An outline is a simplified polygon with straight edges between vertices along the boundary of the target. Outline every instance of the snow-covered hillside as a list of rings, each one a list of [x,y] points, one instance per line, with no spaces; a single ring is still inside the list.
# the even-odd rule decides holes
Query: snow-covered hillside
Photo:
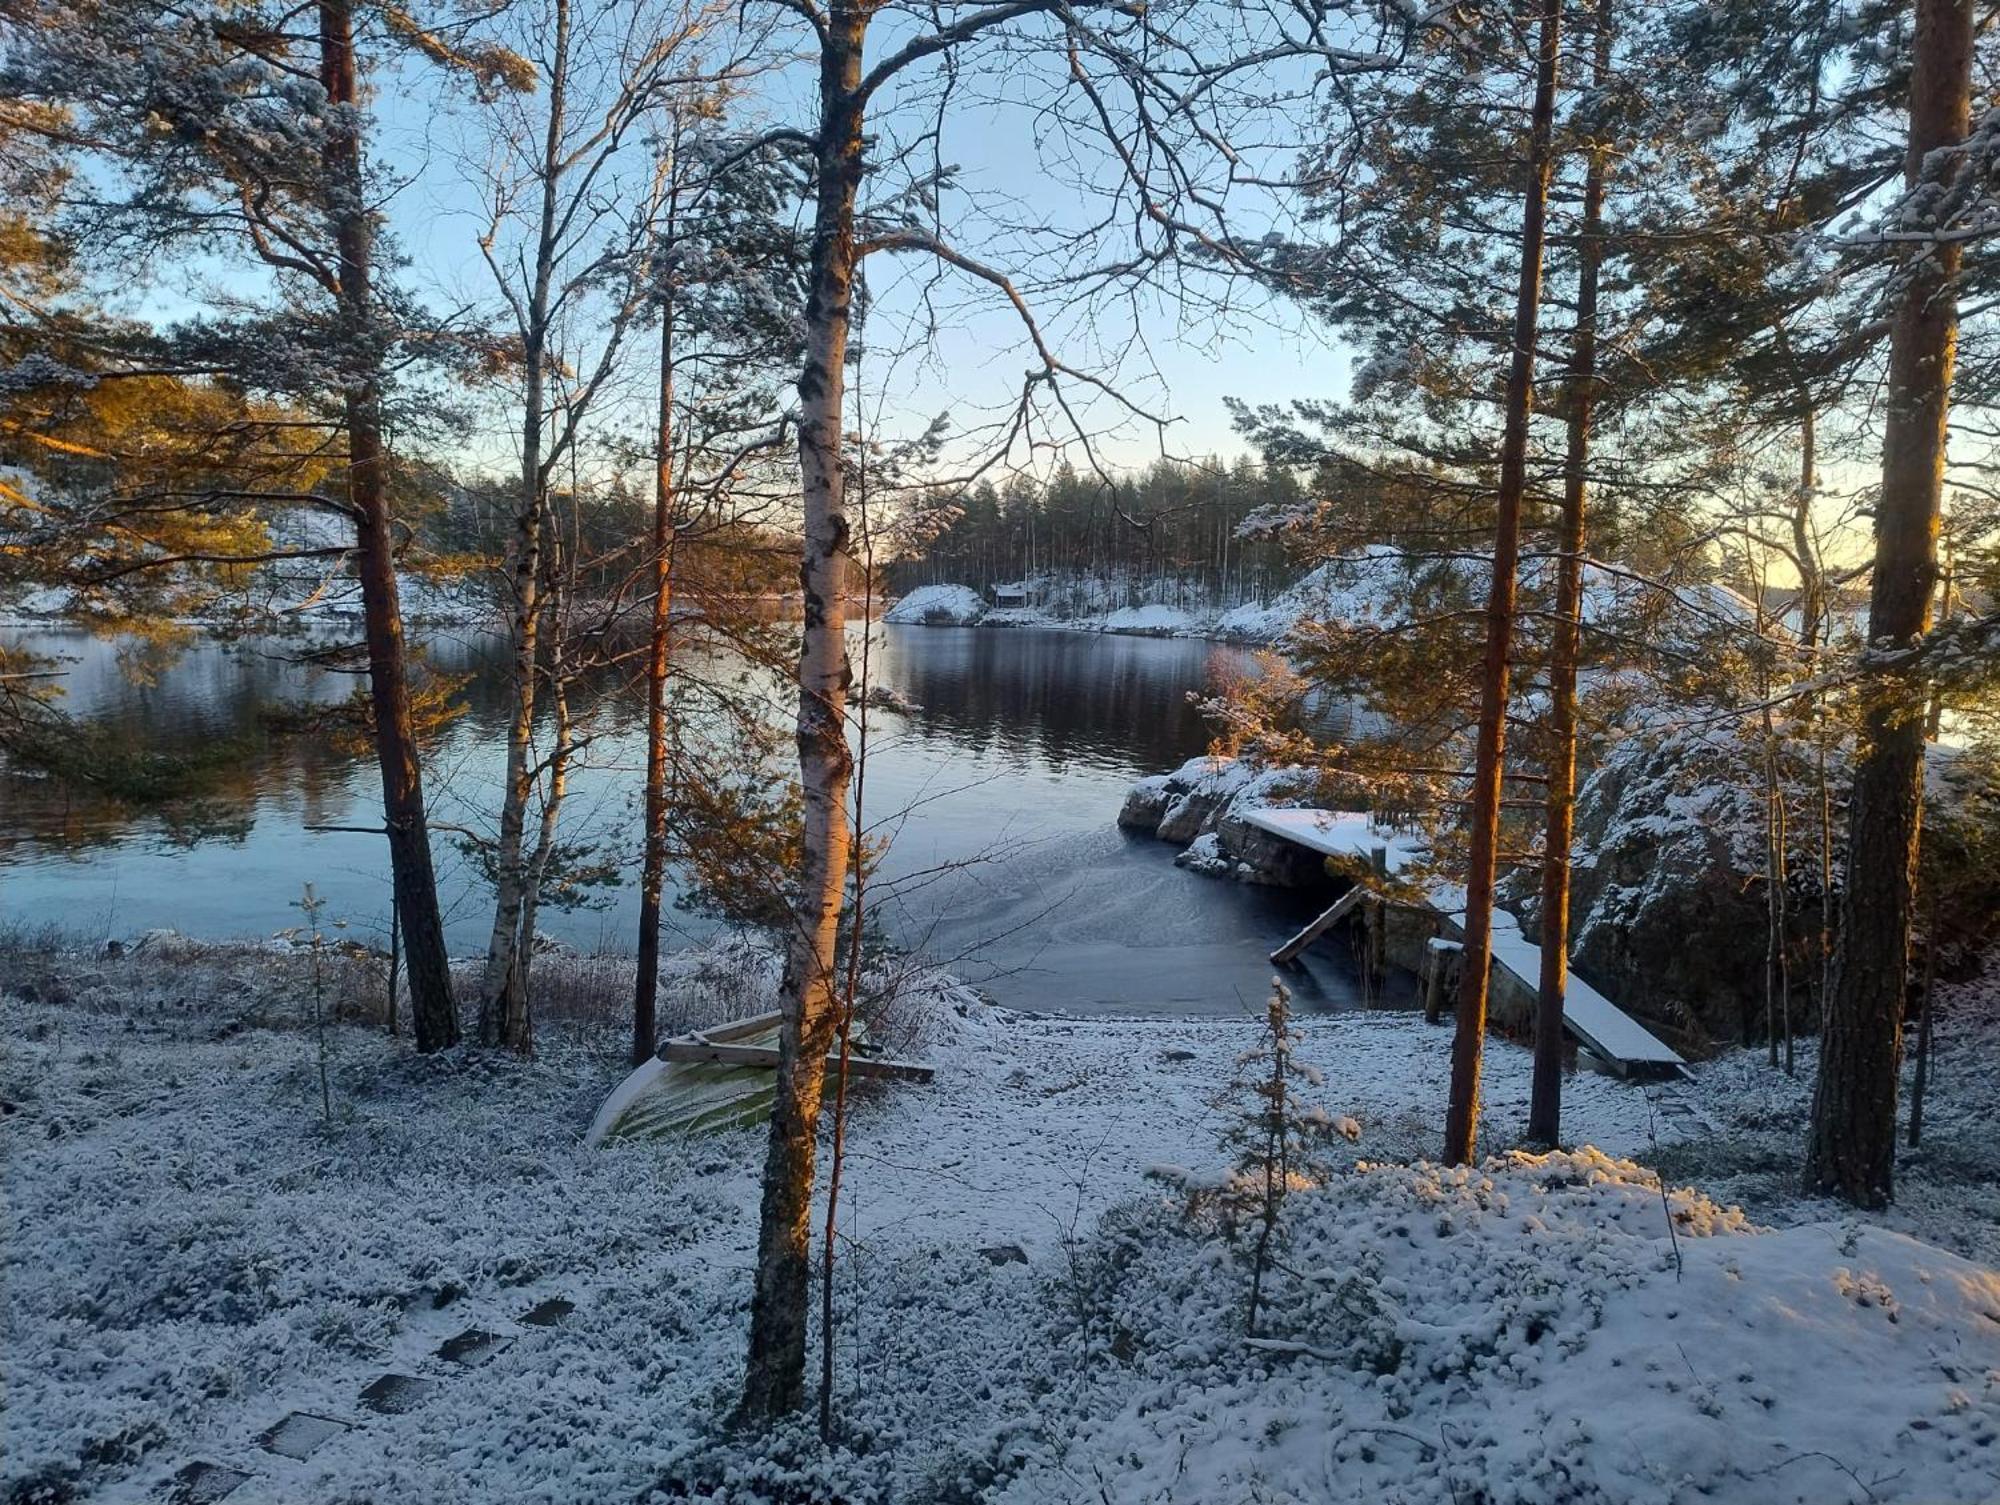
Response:
[[[884,620],[898,624],[949,625],[975,625],[987,614],[988,608],[978,593],[968,587],[957,585],[933,585],[920,587],[903,596],[885,613]]]
[[[941,625],[1058,626],[1081,630],[1278,644],[1301,622],[1390,625],[1407,620],[1420,591],[1446,587],[1482,593],[1487,565],[1477,554],[1442,561],[1422,560],[1387,545],[1364,548],[1324,562],[1269,598],[1225,607],[1188,604],[1201,594],[1174,579],[1116,580],[1053,574],[1033,577],[1006,588],[1021,592],[1031,605],[993,606],[967,585],[926,585],[911,591],[887,614],[890,622]],[[1586,622],[1604,624],[1646,616],[1678,643],[1692,642],[1716,631],[1737,632],[1755,624],[1755,606],[1725,585],[1695,584],[1664,588],[1611,566],[1593,563],[1586,567],[1584,613]],[[1546,589],[1552,564],[1533,559],[1522,567],[1523,590]]]

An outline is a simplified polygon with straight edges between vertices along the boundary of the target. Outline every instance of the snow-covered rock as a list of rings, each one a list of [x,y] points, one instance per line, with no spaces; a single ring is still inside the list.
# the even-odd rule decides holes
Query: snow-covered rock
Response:
[[[903,596],[885,613],[884,620],[896,624],[947,625],[975,625],[987,615],[988,608],[977,592],[963,585],[929,585],[920,587]]]
[[[1135,607],[1123,608],[1109,613],[1098,619],[1098,623],[1105,632],[1163,636],[1185,635],[1195,630],[1199,624],[1195,614],[1159,603]]]
[[[1219,876],[1230,872],[1234,864],[1222,851],[1219,836],[1212,831],[1198,836],[1174,859],[1177,866],[1206,875]]]
[[[1615,744],[1578,793],[1572,873],[1571,961],[1630,1010],[1653,1022],[1712,1039],[1737,1040],[1761,1033],[1766,912],[1762,779],[1731,730],[1635,735]]]
[[[1120,825],[1190,849],[1183,864],[1203,873],[1233,873],[1246,881],[1293,887],[1318,879],[1323,867],[1311,853],[1251,826],[1241,817],[1257,809],[1295,805],[1310,796],[1318,781],[1310,771],[1296,768],[1263,769],[1236,758],[1204,756],[1189,760],[1171,774],[1140,779],[1131,786],[1117,818]]]
[[[1678,730],[1643,729],[1614,743],[1578,793],[1572,879],[1572,961],[1615,998],[1650,1022],[1715,1042],[1762,1038],[1767,911],[1764,773],[1761,743],[1726,724]],[[1959,774],[1960,754],[1937,745],[1928,754],[1926,827],[1936,850],[1975,853],[1983,848],[1971,827],[1996,819],[1984,767],[1975,761]],[[1794,980],[1816,967],[1821,886],[1818,821],[1795,818],[1789,834],[1788,901]],[[1834,905],[1837,911],[1847,832],[1844,807],[1852,775],[1845,747],[1829,747],[1827,783],[1832,809]],[[1803,770],[1792,777],[1786,802],[1796,811],[1818,809],[1817,782]],[[1812,989],[1795,987],[1790,1018],[1795,1031],[1813,1028]],[[1535,884],[1530,876],[1519,891],[1531,923]]]

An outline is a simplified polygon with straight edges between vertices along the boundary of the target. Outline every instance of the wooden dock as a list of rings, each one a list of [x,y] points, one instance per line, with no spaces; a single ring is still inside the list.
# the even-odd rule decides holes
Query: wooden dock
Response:
[[[1407,835],[1373,827],[1366,813],[1271,808],[1252,812],[1242,818],[1259,829],[1322,855],[1361,864],[1388,878],[1414,866],[1423,849]],[[1685,1072],[1686,1064],[1682,1056],[1572,971],[1566,976],[1564,1026],[1583,1046],[1621,1076]],[[1528,940],[1513,915],[1497,908],[1492,913],[1492,966],[1511,975],[1532,993],[1539,988],[1541,948]],[[1372,896],[1364,878],[1311,923],[1269,955],[1274,964],[1286,964]],[[1424,885],[1420,902],[1454,938],[1462,937],[1466,897],[1459,887],[1433,881]]]

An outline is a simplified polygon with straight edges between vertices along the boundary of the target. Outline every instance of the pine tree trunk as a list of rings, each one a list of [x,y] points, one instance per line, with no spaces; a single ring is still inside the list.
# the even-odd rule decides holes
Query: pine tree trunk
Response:
[[[1539,46],[1522,221],[1522,247],[1500,462],[1498,509],[1488,604],[1477,747],[1470,799],[1471,844],[1464,926],[1465,938],[1453,1049],[1444,1156],[1449,1165],[1471,1164],[1476,1151],[1480,1075],[1490,979],[1492,912],[1496,873],[1520,535],[1539,310],[1561,15],[1558,0],[1523,0],[1523,23],[1540,14]]]
[[[395,899],[410,987],[413,1030],[418,1050],[429,1053],[458,1043],[459,1029],[434,875],[410,695],[380,428],[380,362],[371,291],[374,228],[363,189],[359,126],[349,124],[329,129],[324,157],[339,265],[338,316],[345,347],[361,363],[348,376],[344,413],[349,449],[348,496],[357,521],[357,558],[375,733]],[[350,0],[319,0],[320,79],[329,101],[350,122],[359,110]]]
[[[1787,983],[1784,974],[1784,794],[1778,782],[1778,731],[1767,703],[1764,707],[1764,1038],[1764,1048],[1770,1065],[1778,1066],[1778,1000]]]
[[[1801,564],[1801,642],[1808,672],[1817,672],[1821,646],[1831,644],[1832,630],[1825,576],[1810,528],[1811,508],[1817,493],[1817,417],[1809,395],[1805,393],[1800,420],[1801,455],[1799,496],[1792,518],[1794,549]],[[1822,1013],[1831,992],[1833,945],[1833,825],[1827,765],[1828,718],[1823,699],[1817,695],[1806,698],[1801,708],[1815,731],[1815,798],[1819,875],[1817,922],[1819,942],[1817,979],[1807,989]],[[1792,1072],[1794,1035],[1787,1020],[1785,1040],[1785,1071]]]
[[[772,1417],[795,1410],[802,1402],[809,1303],[810,1212],[815,1170],[815,1137],[836,1011],[835,951],[850,844],[845,805],[851,762],[843,721],[849,674],[844,637],[844,580],[848,542],[841,449],[845,365],[855,266],[854,207],[863,165],[862,52],[869,10],[843,3],[830,9],[822,42],[820,131],[816,145],[816,211],[807,312],[807,353],[800,379],[804,546],[801,577],[804,616],[797,732],[804,806],[802,856],[788,956],[781,986],[780,1061],[764,1179],[748,1361],[740,1417]]]
[[[675,500],[672,456],[674,383],[673,303],[663,303],[656,434],[655,497],[652,538],[654,587],[647,661],[647,730],[643,852],[631,1058],[635,1067],[651,1058],[657,1047],[657,1009],[659,938],[666,863],[668,758],[666,712],[672,594],[674,580]]]
[[[1550,670],[1551,690],[1550,725],[1553,747],[1547,772],[1547,805],[1541,903],[1541,948],[1528,1140],[1552,1147],[1559,1142],[1575,787],[1578,712],[1577,681],[1586,518],[1586,478],[1595,391],[1599,277],[1602,253],[1602,214],[1609,152],[1595,143],[1588,152],[1579,240],[1576,326],[1566,382],[1568,406],[1563,499],[1559,532],[1558,594]],[[1597,0],[1592,84],[1601,88],[1608,79],[1612,41],[1611,0]]]
[[[1806,1187],[1871,1208],[1892,1198],[1897,1092],[1922,804],[1925,687],[1919,672],[1906,668],[1870,672],[1862,685],[1867,707],[1854,769],[1848,861],[1832,993],[1827,1005],[1805,1172]],[[1956,280],[1962,257],[1956,242],[1913,250],[1901,268],[1906,278],[1892,334],[1887,385],[1882,488],[1875,523],[1875,549],[1868,637],[1873,645],[1910,646],[1928,629],[1937,577],[1937,542],[1957,326]],[[1972,24],[1970,0],[1917,0],[1907,177],[1914,184],[1927,158],[1964,140],[1969,124]]]

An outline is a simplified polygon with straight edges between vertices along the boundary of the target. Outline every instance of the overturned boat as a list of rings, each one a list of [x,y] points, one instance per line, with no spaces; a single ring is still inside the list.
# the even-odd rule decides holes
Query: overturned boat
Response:
[[[622,1140],[705,1134],[762,1121],[770,1115],[775,1095],[781,1013],[771,1012],[664,1040],[654,1058],[637,1067],[605,1100],[585,1137],[593,1148]],[[846,1069],[850,1078],[874,1078],[928,1083],[935,1069],[927,1064],[883,1060],[867,1054],[866,1036],[857,1024],[851,1035]],[[837,1054],[827,1059],[830,1073],[840,1068]]]

